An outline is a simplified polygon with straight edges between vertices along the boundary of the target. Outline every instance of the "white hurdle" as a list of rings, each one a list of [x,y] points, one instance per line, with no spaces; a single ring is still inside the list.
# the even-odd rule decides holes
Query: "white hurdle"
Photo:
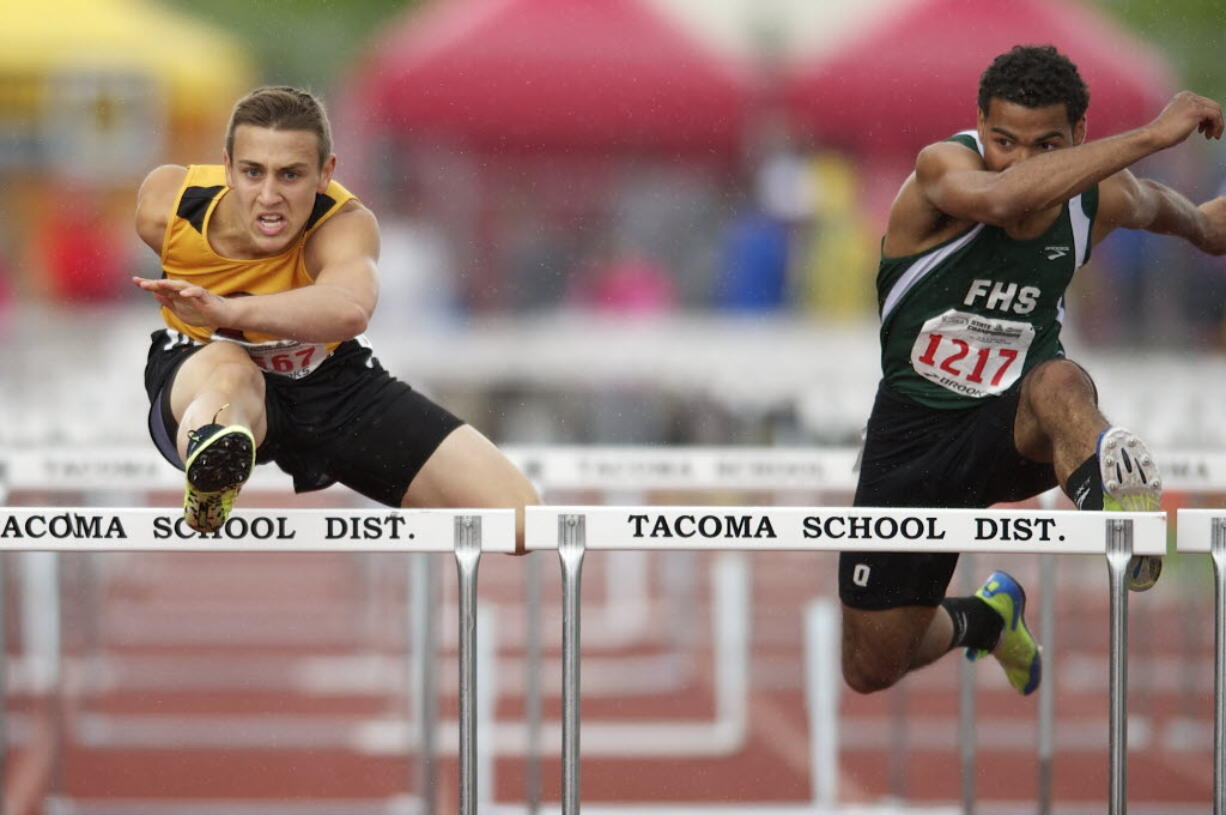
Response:
[[[1015,510],[959,510],[773,507],[574,507],[531,507],[527,510],[526,543],[528,550],[557,549],[561,563],[563,594],[563,684],[562,815],[578,815],[580,806],[579,739],[580,701],[580,589],[582,562],[587,549],[790,551],[848,551],[905,546],[909,551],[1032,554],[1106,554],[1111,595],[1110,624],[1109,814],[1126,813],[1126,714],[1127,564],[1132,554],[1162,555],[1166,550],[1166,516],[1163,512],[1139,513]]]
[[[465,509],[433,510],[237,510],[215,534],[199,534],[184,525],[181,513],[162,509],[47,508],[0,508],[0,551],[98,552],[103,551],[220,552],[454,552],[459,586],[459,669],[460,681],[459,746],[459,798],[461,815],[477,815],[477,577],[480,555],[485,552],[513,553],[515,548],[515,514],[513,510]],[[3,714],[0,706],[0,741],[3,745]],[[5,674],[0,648],[0,677]]]
[[[1215,578],[1215,630],[1214,767],[1213,815],[1226,815],[1226,675],[1226,578],[1226,509],[1181,509],[1177,512],[1177,549],[1182,552],[1211,554]]]

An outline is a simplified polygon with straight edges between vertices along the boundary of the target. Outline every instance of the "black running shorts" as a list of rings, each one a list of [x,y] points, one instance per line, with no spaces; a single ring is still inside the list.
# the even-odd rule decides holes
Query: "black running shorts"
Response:
[[[257,462],[275,461],[280,468],[292,476],[296,492],[322,489],[339,482],[372,499],[389,506],[397,506],[415,475],[447,436],[464,422],[386,372],[367,346],[353,340],[342,343],[318,369],[300,380],[265,372],[267,433],[257,452]],[[170,407],[171,384],[180,365],[203,346],[184,342],[164,329],[153,333],[145,373],[145,388],[150,399],[149,426],[151,438],[168,461],[182,469],[175,444],[177,426]]]
[[[956,410],[939,410],[922,406],[888,389],[883,382],[879,388],[869,421],[854,505],[868,507],[985,508],[995,503],[1021,500],[1044,492],[1057,484],[1052,466],[1024,458],[1015,448],[1013,427],[1021,390],[1021,380],[1001,396],[986,398],[982,405]],[[864,610],[879,610],[907,606],[939,606],[959,558],[951,553],[891,552],[842,552],[839,567],[840,598],[846,606]]]

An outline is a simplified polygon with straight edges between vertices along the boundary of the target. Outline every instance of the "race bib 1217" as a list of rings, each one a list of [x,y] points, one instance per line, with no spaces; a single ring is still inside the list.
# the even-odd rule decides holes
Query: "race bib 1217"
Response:
[[[1002,393],[1017,381],[1024,369],[1025,358],[1036,333],[1031,323],[993,318],[952,309],[925,322],[915,341],[911,353],[911,363],[914,370],[926,379],[954,392],[971,397],[982,397]]]

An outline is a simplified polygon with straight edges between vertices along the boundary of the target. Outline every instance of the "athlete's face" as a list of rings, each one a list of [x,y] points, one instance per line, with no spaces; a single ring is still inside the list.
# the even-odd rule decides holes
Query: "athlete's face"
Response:
[[[335,165],[335,156],[330,156],[321,169],[318,156],[318,138],[312,131],[278,130],[241,124],[234,130],[233,155],[224,155],[227,182],[236,198],[240,227],[250,241],[253,255],[270,255],[284,251],[301,233],[313,209],[316,194],[326,191]]]
[[[978,132],[984,148],[984,160],[989,170],[1002,171],[1034,155],[1081,144],[1085,135],[1085,117],[1074,124],[1069,122],[1066,107],[1063,103],[1033,108],[995,98],[989,101],[988,112],[979,111]]]

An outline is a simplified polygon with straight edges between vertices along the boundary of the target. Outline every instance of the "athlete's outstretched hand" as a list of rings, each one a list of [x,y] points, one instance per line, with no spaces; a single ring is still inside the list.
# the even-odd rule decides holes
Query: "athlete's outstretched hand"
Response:
[[[1201,133],[1208,139],[1220,139],[1226,126],[1223,117],[1222,107],[1219,103],[1188,91],[1181,91],[1146,128],[1154,135],[1162,149],[1182,142],[1195,131]]]
[[[183,280],[169,279],[152,280],[133,276],[132,281],[137,287],[149,292],[158,303],[172,312],[184,322],[194,326],[227,326],[232,304],[225,298],[218,296],[199,286]]]

